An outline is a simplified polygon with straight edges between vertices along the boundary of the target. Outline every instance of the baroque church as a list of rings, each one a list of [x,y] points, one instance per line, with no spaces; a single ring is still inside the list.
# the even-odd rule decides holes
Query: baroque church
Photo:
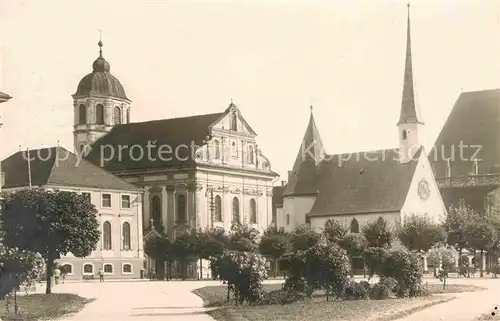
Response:
[[[232,101],[227,108],[215,113],[134,123],[131,119],[132,104],[119,80],[110,73],[110,63],[104,59],[102,49],[103,43],[99,41],[99,56],[93,63],[92,72],[82,78],[73,97],[74,107],[74,144],[75,152],[94,164],[144,190],[143,203],[143,226],[145,239],[157,233],[165,234],[172,240],[192,229],[218,227],[229,230],[234,222],[246,224],[263,232],[272,221],[272,197],[273,183],[279,175],[271,170],[271,163],[258,146],[256,138],[257,134],[247,122],[238,108]],[[197,271],[197,265],[193,264],[187,269],[190,277],[209,274],[208,262],[204,262],[202,271]],[[144,269],[163,269],[150,259]]]
[[[397,126],[400,147],[392,149],[330,155],[325,152],[313,115],[312,108],[308,126],[287,183],[274,188],[276,193],[281,193],[281,197],[275,196],[277,225],[286,231],[290,231],[303,224],[310,224],[313,228],[321,230],[333,219],[343,222],[353,233],[358,233],[364,224],[382,217],[394,227],[398,225],[409,215],[427,215],[435,221],[443,220],[447,213],[426,152],[421,143],[422,132],[425,126],[416,103],[413,80],[410,28],[410,17],[408,11],[406,55],[403,89],[400,117]]]

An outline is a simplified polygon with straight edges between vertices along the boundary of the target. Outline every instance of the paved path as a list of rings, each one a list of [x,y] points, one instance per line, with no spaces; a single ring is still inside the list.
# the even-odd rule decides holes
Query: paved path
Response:
[[[68,292],[77,294],[81,296],[97,299],[74,316],[61,319],[65,321],[120,321],[133,320],[137,321],[156,320],[179,320],[208,321],[215,320],[205,313],[202,299],[190,292],[194,289],[210,285],[221,284],[217,282],[192,281],[171,281],[167,282],[114,282],[72,283],[60,284],[54,288],[54,292]]]
[[[477,317],[485,313],[491,313],[496,305],[500,303],[500,279],[491,279],[486,278],[482,279],[467,279],[462,278],[458,279],[450,279],[448,283],[455,284],[469,284],[488,288],[484,291],[455,294],[457,298],[449,302],[436,305],[401,319],[399,321],[472,321]]]
[[[219,281],[173,281],[165,282],[159,281],[157,282],[112,282],[72,283],[60,284],[54,288],[54,292],[74,293],[85,297],[97,299],[76,315],[62,319],[61,321],[101,321],[108,320],[112,321],[131,320],[140,321],[173,320],[214,321],[207,313],[200,297],[190,292],[194,289],[212,285],[220,285]],[[449,302],[437,305],[403,318],[399,321],[471,321],[476,317],[482,314],[491,312],[495,305],[500,304],[500,279],[480,278],[470,279],[448,279],[448,284],[470,284],[484,287],[488,290],[478,292],[455,294],[457,298]],[[424,279],[424,282],[435,283],[440,281],[434,279]],[[281,283],[282,280],[265,282],[268,283]]]

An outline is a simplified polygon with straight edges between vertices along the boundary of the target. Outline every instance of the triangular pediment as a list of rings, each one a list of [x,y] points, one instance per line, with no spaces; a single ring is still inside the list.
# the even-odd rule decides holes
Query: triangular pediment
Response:
[[[228,131],[235,131],[233,132],[254,136],[258,135],[251,127],[245,119],[239,109],[232,103],[226,110],[223,116],[213,123],[211,127],[212,129]]]

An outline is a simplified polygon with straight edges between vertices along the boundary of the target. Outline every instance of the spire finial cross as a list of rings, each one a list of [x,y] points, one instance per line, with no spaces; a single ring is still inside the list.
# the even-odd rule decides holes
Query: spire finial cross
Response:
[[[102,29],[98,29],[100,36],[100,40],[102,43]]]

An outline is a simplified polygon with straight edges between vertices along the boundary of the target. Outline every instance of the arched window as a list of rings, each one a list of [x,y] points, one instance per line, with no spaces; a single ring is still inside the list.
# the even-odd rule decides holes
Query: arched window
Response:
[[[187,222],[186,207],[186,196],[182,194],[179,194],[177,198],[177,217],[178,223],[182,224]]]
[[[252,224],[256,224],[257,222],[257,214],[256,203],[255,199],[252,198],[250,201],[250,223]]]
[[[86,274],[93,274],[94,271],[93,266],[92,264],[84,264],[83,269],[83,273]]]
[[[130,250],[131,248],[131,230],[130,223],[126,222],[124,222],[122,226],[123,245],[123,250]]]
[[[114,107],[114,115],[113,113],[114,119],[114,124],[121,124],[122,120],[122,115],[120,107]]]
[[[132,268],[131,264],[123,264],[122,269],[122,273],[125,274],[131,274],[132,272]]]
[[[159,196],[158,195],[154,195],[151,200],[151,216],[150,216],[155,224],[160,224],[162,221],[162,216],[161,201]]]
[[[87,107],[83,104],[82,103],[79,107],[79,124],[86,124],[87,122]]]
[[[407,131],[405,130],[403,130],[402,135],[402,139],[405,140],[407,139]]]
[[[112,248],[112,233],[111,226],[110,222],[106,221],[103,225],[103,249],[106,250],[111,250]]]
[[[231,130],[236,131],[237,131],[237,120],[238,118],[236,112],[233,112],[231,116]]]
[[[221,157],[220,144],[218,140],[216,140],[214,141],[215,155],[215,159],[220,159]]]
[[[83,154],[83,152],[85,148],[85,144],[80,144],[79,149],[80,154]]]
[[[254,149],[252,145],[251,144],[248,148],[248,163],[250,164],[254,164]]]
[[[353,220],[352,218],[351,225],[351,233],[359,233],[359,225],[358,221],[354,218]]]
[[[240,216],[239,199],[236,197],[233,198],[232,207],[232,222],[240,222]]]
[[[104,108],[102,104],[98,104],[97,106],[96,104],[96,123],[101,125],[104,124]]]
[[[113,272],[113,265],[111,264],[105,264],[104,267],[103,272],[106,273],[112,274]]]
[[[328,219],[325,223],[325,229],[328,230],[332,228],[333,226],[333,221],[330,219]]]
[[[214,220],[218,222],[222,222],[222,200],[220,196],[218,195],[216,196],[215,197],[215,215]]]
[[[290,216],[287,212],[286,219],[286,224],[287,226],[290,225]]]
[[[65,264],[63,265],[62,266],[62,271],[65,271],[63,272],[69,275],[72,275],[73,273],[73,266],[70,264]]]
[[[127,123],[130,123],[130,109],[127,109],[126,114],[126,119]]]

